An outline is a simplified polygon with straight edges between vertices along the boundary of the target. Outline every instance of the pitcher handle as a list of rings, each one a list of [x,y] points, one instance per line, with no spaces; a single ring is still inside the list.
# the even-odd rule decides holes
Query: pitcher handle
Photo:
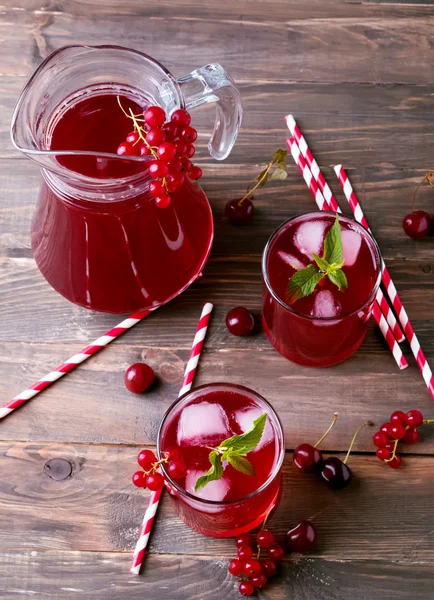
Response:
[[[212,157],[218,160],[223,160],[229,155],[236,140],[242,120],[242,106],[239,92],[230,75],[218,64],[208,64],[176,80],[182,90],[187,111],[207,103],[216,102],[216,118],[213,133],[207,147]]]

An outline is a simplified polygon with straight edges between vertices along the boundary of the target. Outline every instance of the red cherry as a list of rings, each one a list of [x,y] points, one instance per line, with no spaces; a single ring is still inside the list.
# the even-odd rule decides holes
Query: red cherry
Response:
[[[139,155],[140,151],[139,147],[132,144],[128,142],[123,142],[118,146],[117,151],[116,151],[118,155],[129,155],[133,156],[135,155]]]
[[[253,584],[251,581],[247,580],[242,582],[241,583],[239,587],[239,591],[241,595],[248,596],[252,596],[254,592],[255,589]]]
[[[281,545],[276,543],[268,548],[267,550],[268,556],[277,562],[281,561],[284,558],[285,552]]]
[[[242,546],[238,548],[238,557],[241,561],[245,561],[251,559],[253,556],[253,551],[251,547],[247,546]]]
[[[191,121],[191,117],[187,110],[181,109],[177,109],[172,113],[171,117],[171,121],[180,125],[190,125]]]
[[[153,160],[149,165],[149,172],[150,174],[154,179],[159,178],[163,178],[168,174],[169,168],[168,170],[168,165],[164,162],[160,160]]]
[[[257,541],[257,545],[262,548],[268,548],[274,544],[275,542],[275,538],[274,534],[270,531],[266,529],[265,529],[258,532],[256,540]]]
[[[140,155],[143,156],[148,156],[152,155],[152,152],[150,148],[143,142],[142,141],[139,145]]]
[[[259,589],[265,586],[267,582],[267,577],[263,573],[259,573],[261,574],[252,577],[251,580],[253,584],[256,589]]]
[[[150,146],[154,147],[159,146],[165,142],[167,138],[167,135],[165,131],[159,128],[152,128],[147,132],[146,136],[146,140]]]
[[[195,152],[195,148],[193,144],[187,144],[185,150],[184,155],[188,157],[188,158],[192,158],[194,156]]]
[[[392,450],[386,447],[382,447],[377,449],[376,454],[379,459],[383,461],[390,458],[392,455]]]
[[[255,323],[252,314],[244,307],[235,307],[228,312],[226,316],[226,325],[230,333],[235,336],[241,337],[250,335],[254,328]]]
[[[400,423],[395,423],[391,424],[391,434],[394,440],[395,439],[401,439],[405,436],[406,430],[404,426]]]
[[[138,458],[138,463],[144,471],[149,471],[154,463],[158,461],[155,455],[152,451],[148,449],[144,449],[139,453]]]
[[[189,169],[188,174],[189,178],[193,180],[197,180],[201,178],[203,174],[202,170],[200,167],[196,166],[193,166]]]
[[[387,444],[389,440],[389,436],[385,433],[381,431],[379,431],[375,433],[373,437],[373,444],[379,448],[383,447]]]
[[[158,146],[157,153],[159,159],[167,163],[174,159],[176,154],[176,148],[173,142],[165,142]]]
[[[156,204],[158,208],[164,209],[168,207],[171,203],[171,198],[169,195],[165,194],[159,194],[161,195],[156,198],[155,199],[155,204]]]
[[[153,473],[155,474],[150,474],[146,476],[145,483],[146,483],[146,487],[152,491],[157,491],[163,488],[164,484],[164,480],[163,476],[159,473]]]
[[[406,422],[409,427],[414,428],[420,427],[423,423],[423,417],[422,413],[418,410],[417,409],[413,409],[413,410],[408,411],[406,415]]]
[[[182,459],[182,454],[180,449],[176,447],[167,447],[163,452],[164,457],[169,461],[173,461],[177,460]]]
[[[252,547],[253,545],[253,538],[251,534],[245,533],[247,534],[242,534],[237,537],[235,541],[236,546],[237,548],[246,547]]]
[[[137,487],[141,488],[145,488],[146,486],[146,476],[144,472],[143,471],[139,471],[135,473],[134,473],[132,477],[132,483]]]
[[[131,131],[126,137],[126,141],[132,144],[135,144],[140,138],[140,136],[138,132],[136,131]]]
[[[126,370],[124,379],[125,385],[129,391],[139,394],[143,392],[151,386],[155,379],[155,373],[151,367],[144,363],[135,363]]]
[[[419,432],[415,429],[410,429],[408,430],[407,430],[405,435],[402,439],[402,441],[408,444],[413,444],[418,442],[420,438]]]
[[[184,183],[185,179],[185,177],[183,173],[169,173],[167,177],[166,178],[167,187],[169,192],[173,192],[180,188]]]
[[[311,550],[315,548],[317,543],[317,533],[316,528],[313,523],[307,520],[303,520],[294,528],[287,532],[285,539],[286,547],[288,553],[295,552],[301,552],[303,553]]]
[[[393,412],[390,419],[390,423],[400,423],[404,425],[406,425],[406,414],[402,411],[398,410],[394,412]]]
[[[242,574],[243,572],[243,565],[242,563],[239,559],[235,558],[236,559],[232,559],[229,563],[228,568],[229,573],[233,575],[234,576],[238,576]]]
[[[306,473],[321,469],[323,461],[322,453],[315,447],[307,443],[301,443],[294,451],[293,458],[294,466],[299,470]]]
[[[190,144],[195,142],[197,138],[197,132],[195,129],[190,126],[184,126],[179,132],[179,134],[180,140]]]
[[[270,577],[274,576],[277,571],[277,565],[275,561],[271,559],[264,559],[261,564],[262,568],[262,572],[268,577]]]
[[[160,180],[155,180],[150,183],[149,187],[149,191],[151,195],[155,198],[156,198],[165,193],[165,188],[163,182]]]
[[[167,135],[167,139],[170,141],[175,141],[178,136],[179,131],[180,129],[178,125],[174,122],[169,122],[164,125],[163,128]]]
[[[381,426],[380,431],[386,433],[390,439],[392,437],[391,434],[391,425],[388,421],[387,423],[385,423]]]
[[[244,573],[245,573],[247,577],[252,577],[260,574],[261,572],[261,565],[259,561],[260,560],[254,559],[256,558],[252,558],[250,559],[245,561],[244,564]]]
[[[187,468],[186,464],[183,459],[172,461],[167,463],[166,469],[169,475],[174,479],[180,479],[184,478],[187,472]]]
[[[400,467],[402,463],[402,459],[401,456],[397,455],[395,455],[395,457],[390,461],[386,463],[388,466],[394,469],[396,469]]]
[[[406,234],[410,237],[414,239],[421,239],[429,235],[430,229],[430,225],[431,219],[429,214],[425,211],[419,210],[406,215],[403,221],[403,228]]]
[[[157,106],[149,106],[144,113],[144,118],[146,125],[152,128],[158,127],[162,126],[165,122],[166,118],[166,113],[161,107]]]
[[[252,202],[249,198],[243,200],[242,204],[240,204],[240,199],[235,199],[231,200],[226,204],[225,209],[225,216],[231,223],[236,225],[243,224],[247,223],[252,218],[254,211],[254,206]]]

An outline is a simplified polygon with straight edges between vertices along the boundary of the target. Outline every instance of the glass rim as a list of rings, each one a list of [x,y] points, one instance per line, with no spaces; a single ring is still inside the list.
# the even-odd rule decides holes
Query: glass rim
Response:
[[[333,211],[311,211],[313,212],[300,213],[292,217],[284,222],[272,233],[267,242],[262,255],[261,266],[263,280],[273,298],[285,309],[298,317],[313,321],[337,321],[350,317],[364,309],[373,301],[381,283],[383,264],[381,252],[377,242],[370,232],[364,226],[354,219],[348,216],[339,213],[339,217],[347,220],[359,227],[371,242],[378,258],[378,272],[376,281],[367,299],[363,301],[360,305],[351,311],[337,316],[325,317],[320,317],[303,313],[296,310],[284,302],[277,294],[274,290],[268,277],[268,273],[267,260],[269,251],[274,240],[285,226],[289,223],[303,216],[311,215],[338,214]]]
[[[218,501],[201,498],[189,492],[173,480],[167,472],[164,463],[160,465],[165,478],[169,483],[183,495],[199,503],[216,506],[226,506],[235,505],[245,501],[257,495],[269,486],[278,475],[281,469],[285,455],[285,449],[283,429],[281,421],[277,413],[269,402],[257,392],[246,386],[225,382],[215,382],[201,385],[193,388],[185,393],[174,401],[166,411],[159,425],[157,436],[157,457],[159,461],[162,459],[161,452],[161,436],[163,427],[174,408],[188,396],[196,392],[207,388],[218,387],[230,387],[236,390],[246,391],[260,399],[271,411],[278,426],[277,434],[280,434],[280,438],[282,442],[279,457],[271,473],[264,483],[259,487],[245,496],[235,499]]]

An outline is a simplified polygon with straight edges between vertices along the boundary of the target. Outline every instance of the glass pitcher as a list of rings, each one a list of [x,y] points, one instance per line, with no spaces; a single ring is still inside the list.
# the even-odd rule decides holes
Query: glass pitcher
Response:
[[[237,137],[242,117],[241,97],[231,78],[219,64],[210,64],[176,80],[160,63],[143,53],[116,46],[69,46],[56,51],[43,62],[26,85],[18,101],[12,121],[11,135],[14,146],[41,166],[42,185],[32,227],[31,240],[34,257],[40,270],[52,287],[72,302],[94,310],[121,313],[158,307],[182,292],[200,275],[211,249],[213,234],[212,214],[207,198],[197,183],[186,177],[183,185],[171,195],[171,204],[165,208],[158,207],[149,192],[150,176],[146,165],[150,157],[118,156],[115,149],[133,127],[119,106],[119,98],[131,107],[161,106],[169,117],[177,108],[191,109],[213,101],[216,105],[216,119],[213,133],[208,146],[211,156],[220,161],[228,156]]]

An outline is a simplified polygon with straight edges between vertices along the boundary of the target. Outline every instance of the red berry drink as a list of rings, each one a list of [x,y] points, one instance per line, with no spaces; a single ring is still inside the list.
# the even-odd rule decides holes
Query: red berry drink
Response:
[[[158,454],[159,460],[168,449],[179,450],[187,466],[187,475],[181,479],[173,479],[164,473],[177,514],[190,527],[206,535],[217,537],[231,537],[248,531],[260,524],[272,506],[277,502],[280,488],[280,473],[285,451],[282,428],[278,417],[269,403],[257,393],[245,387],[223,383],[216,383],[199,387],[186,394],[169,408],[161,424],[158,439]],[[223,474],[221,478],[210,482],[195,493],[196,481],[210,469],[210,449],[218,446],[223,440],[250,430],[254,421],[264,413],[268,414],[260,442],[255,449],[247,454],[247,458],[253,466],[255,475],[248,475],[240,472],[223,460]]]
[[[327,276],[321,280],[310,295],[298,299],[290,306],[286,303],[288,282],[295,272],[314,263],[312,253],[322,257],[325,237],[335,222],[335,213],[316,212],[298,216],[284,223],[271,237],[264,251],[262,264],[264,287],[263,325],[268,338],[276,350],[291,361],[302,365],[322,367],[339,363],[353,354],[362,342],[366,333],[369,318],[381,278],[381,260],[378,246],[368,232],[355,221],[340,215],[339,219],[345,263],[342,269],[346,276],[349,287],[341,292]]]
[[[91,309],[116,313],[122,313],[159,306],[177,295],[199,276],[210,251],[213,232],[212,216],[206,196],[197,183],[186,177],[183,185],[171,194],[170,206],[159,207],[149,192],[150,178],[147,165],[143,160],[111,157],[104,153],[114,154],[133,128],[132,122],[120,109],[114,84],[105,84],[103,92],[83,89],[60,103],[50,117],[45,133],[46,149],[61,151],[83,151],[83,155],[59,154],[56,159],[65,171],[60,177],[44,170],[44,182],[32,229],[32,248],[38,267],[52,286],[70,301]],[[145,102],[136,89],[119,96],[124,110],[143,115]],[[83,185],[83,175],[89,177],[89,186]],[[73,176],[80,173],[79,186]]]

